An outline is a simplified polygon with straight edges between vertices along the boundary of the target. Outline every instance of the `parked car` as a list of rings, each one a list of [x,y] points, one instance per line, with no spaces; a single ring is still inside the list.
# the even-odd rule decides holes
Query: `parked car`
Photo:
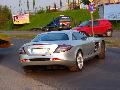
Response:
[[[43,65],[62,65],[67,66],[70,70],[71,71],[78,71],[82,69],[84,64],[84,61],[96,56],[97,56],[101,59],[104,59],[105,57],[105,41],[101,38],[92,37],[88,37],[84,34],[78,31],[74,30],[64,30],[62,31],[54,31],[43,33],[42,33],[38,35],[30,42],[23,45],[19,50],[20,58],[20,62],[25,70],[30,66]]]
[[[104,36],[108,36],[108,37],[112,36],[113,30],[112,29],[112,25],[108,20],[102,19],[98,19],[99,20],[95,20],[93,23],[93,27],[94,33],[95,35]],[[86,21],[82,22],[78,27],[73,28],[73,29],[83,32],[87,34],[92,35],[92,22],[90,21]]]
[[[70,29],[71,27],[71,20],[69,16],[65,16],[63,15],[61,16],[60,16],[56,18],[44,27],[43,28],[44,31],[48,31],[57,30]]]

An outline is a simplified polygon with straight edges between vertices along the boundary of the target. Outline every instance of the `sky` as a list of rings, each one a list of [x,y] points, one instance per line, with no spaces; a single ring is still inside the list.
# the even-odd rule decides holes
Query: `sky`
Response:
[[[19,0],[0,0],[0,5],[7,5],[9,8],[11,5],[12,14],[16,14],[21,8],[19,8]],[[55,4],[54,3],[54,1],[57,5],[58,6],[59,6],[59,2],[61,1],[58,0],[35,0],[36,2],[36,3],[35,7],[39,8],[40,7],[45,7],[51,5]],[[22,10],[27,10],[27,0],[21,0],[22,6]],[[33,4],[32,1],[34,0],[29,0],[30,5],[30,9],[31,11],[33,6],[31,5]],[[64,5],[65,5],[67,0],[61,0],[63,4]]]

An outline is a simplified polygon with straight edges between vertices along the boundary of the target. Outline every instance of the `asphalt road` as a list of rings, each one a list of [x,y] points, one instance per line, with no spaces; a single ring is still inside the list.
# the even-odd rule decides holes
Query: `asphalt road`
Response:
[[[41,70],[36,68],[34,69],[36,70],[29,73],[25,73],[22,68],[18,61],[19,59],[18,54],[17,52],[21,45],[22,45],[27,42],[29,42],[29,40],[17,39],[15,39],[13,40],[14,46],[4,49],[0,49],[0,90],[120,90],[120,48],[107,48],[106,52],[106,56],[105,60],[92,59],[92,60],[85,62],[85,65],[82,71],[78,72],[70,72],[70,71],[66,69],[46,70],[45,69]]]

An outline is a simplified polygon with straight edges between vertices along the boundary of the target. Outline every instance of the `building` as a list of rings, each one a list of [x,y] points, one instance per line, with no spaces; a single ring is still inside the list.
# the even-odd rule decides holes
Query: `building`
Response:
[[[86,6],[81,3],[81,0],[67,0],[67,5],[68,9],[72,10],[78,8],[76,9],[81,8],[85,8]],[[94,1],[96,5],[110,3],[116,3],[120,2],[120,0],[92,0]]]
[[[95,3],[99,4],[112,3],[116,3],[120,2],[120,0],[94,0]]]

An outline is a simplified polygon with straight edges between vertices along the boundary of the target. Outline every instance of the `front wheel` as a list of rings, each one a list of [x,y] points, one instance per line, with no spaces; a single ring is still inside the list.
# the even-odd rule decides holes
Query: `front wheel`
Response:
[[[69,70],[75,72],[76,72],[82,69],[83,67],[83,57],[81,52],[79,51],[77,54],[76,58],[76,62],[75,65],[69,67]]]
[[[106,33],[106,36],[111,37],[112,35],[112,30],[108,30]]]

